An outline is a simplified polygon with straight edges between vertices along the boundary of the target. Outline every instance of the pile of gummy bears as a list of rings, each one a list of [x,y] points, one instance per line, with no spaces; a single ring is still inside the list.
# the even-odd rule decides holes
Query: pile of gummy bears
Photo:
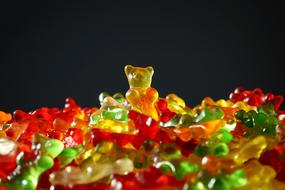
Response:
[[[186,106],[184,100],[174,94],[170,94],[164,98],[159,97],[158,92],[150,86],[153,73],[153,67],[140,68],[127,65],[125,71],[130,87],[125,96],[120,93],[116,93],[112,96],[105,92],[100,94],[99,99],[101,108],[80,108],[73,99],[67,98],[64,109],[43,107],[28,113],[17,109],[13,115],[0,111],[0,190],[10,189],[31,190],[66,190],[71,189],[88,190],[92,189],[103,190],[134,190],[138,189],[151,190],[227,190],[231,189],[248,190],[285,190],[285,111],[278,110],[284,97],[269,93],[265,94],[258,88],[251,91],[238,88],[230,94],[229,100],[222,99],[217,101],[207,97],[198,106],[191,108]]]

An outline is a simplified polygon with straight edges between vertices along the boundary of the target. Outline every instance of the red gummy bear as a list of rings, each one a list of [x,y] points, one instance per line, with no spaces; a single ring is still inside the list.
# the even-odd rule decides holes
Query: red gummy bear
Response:
[[[278,111],[283,101],[283,96],[279,95],[275,95],[271,93],[264,94],[262,90],[260,88],[256,88],[251,91],[250,90],[246,90],[240,87],[237,87],[230,95],[230,100],[234,102],[241,101],[243,101],[253,106],[259,106],[263,104],[270,103],[272,103],[273,104],[276,111]]]
[[[156,103],[156,107],[159,114],[160,120],[161,121],[165,123],[166,122],[167,122],[173,118],[176,114],[177,113],[172,112],[168,109],[168,105],[166,101],[162,99],[158,99],[160,100]]]

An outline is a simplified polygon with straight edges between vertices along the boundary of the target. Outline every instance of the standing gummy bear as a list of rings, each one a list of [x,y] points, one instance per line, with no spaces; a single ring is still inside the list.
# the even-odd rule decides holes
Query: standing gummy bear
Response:
[[[152,78],[154,72],[153,68],[149,66],[145,68],[139,67],[134,67],[130,65],[126,65],[128,66],[125,66],[125,73],[127,77],[130,87],[131,88],[127,91],[126,96],[127,101],[131,104],[133,110],[134,110],[151,117],[156,120],[158,120],[158,115],[154,105],[158,98],[158,93],[155,88],[150,87]]]

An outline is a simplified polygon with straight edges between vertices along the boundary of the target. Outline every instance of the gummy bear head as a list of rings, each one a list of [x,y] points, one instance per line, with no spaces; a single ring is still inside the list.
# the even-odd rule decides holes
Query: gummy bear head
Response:
[[[130,87],[130,88],[135,87],[140,87],[145,88],[150,87],[152,79],[152,78],[154,71],[152,67],[150,66],[149,66],[145,68],[139,67],[135,67],[130,65],[126,65],[124,70],[128,80]]]

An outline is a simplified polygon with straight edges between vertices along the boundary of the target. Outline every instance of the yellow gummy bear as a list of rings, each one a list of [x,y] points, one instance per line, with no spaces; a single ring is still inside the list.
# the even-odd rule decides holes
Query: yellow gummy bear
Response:
[[[245,171],[248,181],[247,185],[239,189],[242,190],[257,190],[255,189],[264,190],[280,190],[285,188],[285,184],[282,182],[275,180],[276,173],[274,169],[272,167],[260,164],[258,160],[250,160],[241,168]]]
[[[187,111],[186,105],[184,100],[175,94],[171,93],[173,94],[170,94],[166,96],[166,100],[168,104],[168,107],[170,111],[181,114],[188,114],[192,115],[192,113],[190,109],[189,110],[189,107]]]
[[[205,97],[201,103],[201,106],[204,107],[211,106],[215,106],[231,108],[236,108],[246,110],[244,111],[256,110],[256,107],[254,106],[249,105],[245,102],[241,101],[239,101],[235,103],[231,102],[230,100],[220,99],[219,100],[215,102],[212,98],[208,97]]]
[[[122,158],[112,162],[109,161],[101,163],[99,162],[94,162],[84,163],[78,167],[72,166],[68,166],[64,169],[62,170],[56,171],[51,174],[49,179],[52,184],[64,185],[66,186],[71,185],[86,184],[95,182],[103,178],[116,174],[121,175],[125,175],[133,171],[134,168],[132,160],[128,158]]]
[[[155,89],[150,87],[152,78],[154,72],[153,68],[149,66],[149,67],[144,68],[140,67],[134,67],[130,65],[126,65],[128,66],[125,66],[125,73],[127,77],[130,87],[131,88],[127,91],[126,96],[127,101],[131,104],[132,109],[146,115],[151,117],[156,120],[158,120],[158,116],[157,112],[155,108],[155,102],[157,101],[158,97],[158,93]]]
[[[243,144],[241,146],[238,151],[233,151],[231,155],[236,164],[240,165],[252,158],[259,158],[261,154],[267,147],[267,142],[265,137],[263,136],[258,136],[258,137]]]

